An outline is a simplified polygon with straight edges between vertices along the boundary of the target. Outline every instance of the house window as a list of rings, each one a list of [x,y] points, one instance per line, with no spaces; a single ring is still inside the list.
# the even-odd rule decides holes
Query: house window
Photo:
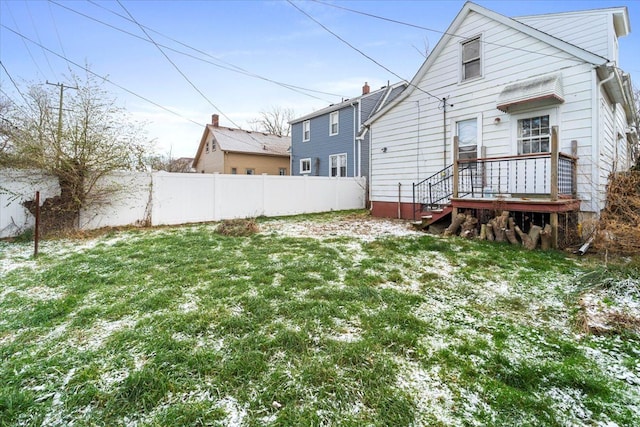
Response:
[[[311,160],[310,158],[300,159],[300,173],[303,174],[307,174],[311,172]]]
[[[210,146],[208,141],[207,140],[206,147],[206,153],[209,153],[210,149]]]
[[[246,168],[246,174],[249,175],[254,175],[255,171],[256,170],[252,169],[248,168],[247,170]]]
[[[308,120],[303,122],[303,141],[309,141],[310,139],[310,121]]]
[[[479,136],[478,131],[478,122],[481,122],[481,118],[474,118],[456,122],[456,135],[458,139],[458,146],[457,159],[461,161],[459,168],[462,173],[463,185],[467,186],[470,185],[475,188],[482,187],[482,178],[477,161],[478,155]]]
[[[216,150],[216,145],[215,141],[211,141],[211,150],[214,151]]]
[[[231,174],[237,174],[237,168],[233,167],[235,168],[231,168]]]
[[[346,177],[347,173],[347,158],[346,154],[338,154],[336,155],[332,155],[329,157],[330,173],[330,177]]]
[[[456,123],[456,130],[458,138],[458,151],[457,155],[459,160],[477,159],[478,133],[477,119],[473,119],[460,121]]]
[[[481,76],[481,60],[480,37],[462,43],[462,81]]]
[[[540,116],[521,119],[518,120],[517,138],[518,144],[518,154],[526,154],[546,152],[550,152],[550,143],[551,131],[549,115]]]
[[[285,168],[279,168],[279,174],[280,176],[284,176],[287,175],[287,169]]]
[[[332,112],[330,115],[330,135],[337,135],[339,131],[339,113],[337,110],[336,112]]]

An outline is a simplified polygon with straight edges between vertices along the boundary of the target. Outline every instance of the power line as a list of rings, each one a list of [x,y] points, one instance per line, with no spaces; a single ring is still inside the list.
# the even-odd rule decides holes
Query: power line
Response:
[[[30,57],[36,68],[40,74],[40,75],[44,76],[44,74],[40,68],[33,55],[31,51],[25,41],[23,39],[23,43]],[[14,24],[18,30],[20,30],[16,20],[10,8],[9,7],[9,3],[5,3],[10,16]]]
[[[19,94],[25,102],[27,104],[27,100],[23,93],[20,91],[19,86],[18,86],[13,78],[4,65],[0,59],[0,65],[5,72],[9,78],[11,82]]]
[[[62,52],[66,57],[66,53],[64,49],[60,35],[58,29],[57,24],[54,17],[53,12],[51,8],[51,4],[50,2],[46,3],[48,4],[49,13],[51,17],[54,28],[58,42],[60,46]]]
[[[54,55],[96,77],[128,93],[153,105],[161,109],[185,120],[197,125],[197,126],[202,127],[202,123],[197,122],[155,102],[149,99],[144,96],[134,92],[121,85],[118,84],[110,80],[106,77],[98,74],[92,71],[88,68],[79,64],[56,52],[38,43],[32,39],[5,25],[0,23],[0,26],[29,42],[44,49]]]
[[[158,43],[157,44],[163,48],[222,69],[269,82],[309,97],[329,103],[330,101],[318,97],[305,92],[308,92],[338,97],[344,97],[344,95],[337,94],[316,90],[274,80],[257,74],[233,64],[215,57],[206,52],[177,40],[155,30],[147,26],[141,25],[146,29],[165,38],[190,49],[199,54],[220,62],[225,65],[215,63],[198,56]],[[59,3],[53,0],[48,1],[59,7],[110,28],[146,42],[152,43],[150,40],[125,30]],[[89,0],[90,3],[134,24],[136,22],[127,17]]]
[[[35,33],[38,41],[41,42],[41,38],[40,38],[38,30],[33,18],[30,7],[28,2],[25,2],[25,6]],[[48,57],[45,51],[43,51],[43,54],[47,63],[52,74],[55,74]]]
[[[353,13],[401,25],[423,30],[437,33],[442,35],[446,35],[464,40],[469,37],[430,28],[397,20],[392,19],[369,13],[360,11],[342,6],[333,3],[329,3],[319,0],[310,0],[316,3],[326,6],[344,10]],[[567,56],[554,55],[526,49],[483,40],[481,40],[481,43],[498,47],[507,48],[513,50],[521,51],[527,53],[531,53],[548,57],[572,60],[576,62],[583,62],[582,60]],[[520,22],[512,18],[506,17],[519,23]]]
[[[295,5],[291,0],[287,0],[288,3],[300,12],[316,23],[328,32],[352,49],[356,51],[366,58],[385,70],[393,75],[399,79],[403,81],[408,81],[410,86],[412,86],[422,92],[441,102],[446,102],[440,98],[428,92],[417,86],[410,83],[408,79],[403,78],[361,50],[356,47],[321,23],[312,16]]]
[[[236,127],[241,128],[237,124],[207,97],[171,59],[140,24],[119,0],[116,0],[121,7],[140,28],[146,36],[156,47],[165,58],[176,70],[202,98],[208,102],[213,108],[219,112]]]
[[[197,92],[216,110],[221,114],[238,129],[242,128],[237,124],[208,98],[171,59],[162,49],[148,33],[144,28],[133,16],[125,7],[120,1],[121,0],[116,0],[117,2],[122,8],[141,29],[147,37],[178,72],[193,88]],[[253,135],[249,134],[250,138],[260,145],[261,144]]]

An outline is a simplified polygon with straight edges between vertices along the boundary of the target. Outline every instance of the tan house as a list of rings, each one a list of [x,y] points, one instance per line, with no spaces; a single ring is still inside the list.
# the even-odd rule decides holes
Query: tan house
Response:
[[[219,126],[219,116],[215,113],[212,117],[212,123],[206,126],[197,151],[193,164],[194,169],[199,173],[249,174],[290,175],[290,152],[291,138],[259,132]]]

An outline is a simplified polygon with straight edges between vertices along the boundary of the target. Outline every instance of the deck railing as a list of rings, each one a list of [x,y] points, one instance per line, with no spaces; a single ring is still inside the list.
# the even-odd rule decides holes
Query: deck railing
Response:
[[[475,198],[497,197],[526,196],[556,198],[562,196],[570,196],[575,194],[576,186],[575,180],[576,162],[575,157],[559,152],[556,167],[551,153],[541,153],[528,155],[470,159],[458,161],[459,171],[467,171],[459,177],[457,197],[464,197],[470,194]]]

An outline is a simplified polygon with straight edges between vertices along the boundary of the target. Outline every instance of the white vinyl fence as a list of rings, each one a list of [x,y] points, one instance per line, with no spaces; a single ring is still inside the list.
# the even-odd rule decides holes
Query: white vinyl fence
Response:
[[[339,178],[295,176],[199,174],[155,172],[151,173],[120,173],[111,175],[103,181],[103,185],[116,185],[121,189],[106,202],[81,211],[79,227],[86,230],[104,227],[141,224],[170,225],[262,216],[281,216],[308,213],[365,208],[365,178]],[[23,201],[34,200],[36,191],[40,191],[41,205],[46,198],[58,195],[60,190],[56,178],[40,174],[2,170],[0,174],[0,238],[16,235],[34,225],[34,218],[22,205]]]

